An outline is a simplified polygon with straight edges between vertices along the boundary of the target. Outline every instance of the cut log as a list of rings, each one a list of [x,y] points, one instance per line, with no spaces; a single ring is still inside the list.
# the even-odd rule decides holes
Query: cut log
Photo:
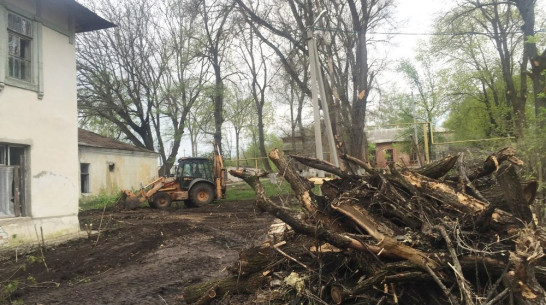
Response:
[[[377,247],[370,246],[361,242],[346,235],[342,235],[320,226],[309,225],[304,223],[290,214],[290,212],[278,206],[265,196],[265,190],[259,181],[258,177],[249,175],[241,171],[233,170],[229,172],[234,176],[242,179],[254,189],[256,193],[256,205],[261,209],[280,219],[290,226],[295,232],[309,236],[315,237],[319,239],[327,242],[341,249],[353,248],[362,251],[368,251],[369,248],[375,248],[378,252]]]
[[[507,161],[515,165],[523,166],[523,161],[522,161],[516,157],[516,150],[512,147],[507,147],[491,155],[484,161],[483,165],[468,176],[471,181],[488,175],[493,173],[498,170],[502,162]]]
[[[437,179],[443,176],[452,169],[458,160],[458,156],[449,156],[445,158],[431,163],[414,170],[418,173],[422,175],[433,179]]]
[[[277,260],[279,256],[273,248],[269,246],[260,246],[258,247],[254,247],[244,250],[239,253],[239,258],[232,266],[228,267],[228,271],[236,275],[242,276],[246,276],[256,272],[263,271],[268,265],[272,264]]]
[[[437,269],[440,265],[429,257],[429,255],[420,251],[399,243],[392,237],[386,234],[391,233],[389,229],[382,225],[370,216],[368,212],[351,203],[339,201],[332,204],[332,208],[350,218],[358,225],[365,230],[374,238],[378,241],[377,246],[382,247],[387,254],[401,258],[406,259],[419,266],[424,267],[426,265],[433,269]]]
[[[519,176],[516,172],[514,166],[510,165],[500,167],[497,175],[497,179],[503,195],[505,202],[509,203],[509,212],[526,223],[534,226],[533,216],[526,198],[524,195],[522,185],[520,181]]]
[[[228,293],[252,293],[270,281],[270,277],[259,274],[253,274],[248,277],[233,276],[211,282],[201,283],[189,286],[184,289],[183,294],[184,300],[189,304],[201,304],[199,302],[203,302],[210,301],[218,296],[222,296]]]
[[[403,170],[401,173],[404,178],[412,185],[419,189],[422,193],[431,198],[448,205],[464,213],[477,214],[484,211],[488,208],[488,204],[477,199],[471,196],[457,191],[446,184],[440,182],[412,172],[408,170]]]
[[[508,201],[504,194],[503,188],[500,184],[496,177],[491,178],[487,178],[483,177],[473,182],[474,185],[489,203],[497,208],[501,209],[508,212],[511,212],[511,202]],[[525,182],[521,182],[523,200],[529,207],[533,204],[535,200],[538,188],[538,183],[535,181],[527,181]]]
[[[328,217],[320,210],[316,199],[317,197],[311,191],[313,184],[308,180],[302,177],[291,167],[281,151],[277,149],[272,149],[269,154],[269,157],[277,167],[280,173],[289,183],[296,196],[303,208],[311,214],[313,218],[322,223],[329,230],[336,232],[342,232],[342,227],[333,219]]]
[[[364,169],[364,170],[372,175],[374,175],[378,172],[376,170],[372,168],[370,164],[352,156],[346,154],[342,154],[340,157],[342,159],[352,163]]]
[[[270,159],[274,162],[277,167],[279,171],[279,175],[283,177],[290,183],[291,187],[294,191],[298,200],[302,203],[303,207],[310,213],[315,214],[318,212],[316,203],[315,202],[313,196],[310,191],[314,186],[310,181],[302,177],[291,167],[289,163],[278,149],[272,149],[269,154]]]
[[[506,275],[506,282],[512,291],[518,304],[531,305],[546,305],[546,292],[537,280],[534,267],[544,255],[544,250],[533,229],[522,229],[516,241],[516,249],[510,253],[510,262],[514,268]]]
[[[294,159],[303,164],[316,169],[322,170],[335,175],[342,178],[346,178],[351,176],[350,174],[335,166],[335,165],[323,160],[319,160],[319,159],[300,156],[294,155],[289,156]]]

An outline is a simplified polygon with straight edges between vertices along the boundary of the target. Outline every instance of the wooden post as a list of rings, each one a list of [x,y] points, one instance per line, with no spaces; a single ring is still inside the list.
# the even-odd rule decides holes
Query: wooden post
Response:
[[[13,169],[13,191],[14,213],[16,217],[22,216],[21,215],[21,211],[20,192],[20,188],[21,184],[20,181],[20,167],[18,166],[14,166]]]

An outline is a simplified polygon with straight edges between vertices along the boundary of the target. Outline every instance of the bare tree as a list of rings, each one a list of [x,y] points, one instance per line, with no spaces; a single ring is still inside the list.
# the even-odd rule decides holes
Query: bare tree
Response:
[[[249,98],[245,98],[242,94],[236,87],[230,90],[234,92],[231,97],[226,100],[227,102],[226,117],[229,122],[233,125],[235,134],[235,145],[237,164],[237,168],[239,166],[241,139],[242,134],[245,128],[248,128],[249,124],[249,121],[252,116],[252,112],[254,112],[253,99]]]
[[[201,96],[196,102],[196,103],[190,112],[188,118],[188,123],[186,127],[188,131],[190,139],[192,156],[198,156],[198,144],[202,139],[212,137],[214,136],[214,102],[215,89],[213,85],[205,88],[204,89]]]
[[[240,8],[254,24],[260,25],[260,29],[255,34],[273,50],[286,71],[302,91],[310,95],[308,80],[297,66],[301,61],[293,62],[289,59],[295,56],[306,57],[308,53],[307,46],[307,36],[308,30],[312,30],[318,25],[314,24],[319,12],[325,10],[331,13],[326,16],[327,33],[329,32],[329,41],[319,41],[319,48],[325,52],[328,58],[335,59],[332,73],[326,73],[326,66],[322,66],[324,76],[333,75],[334,80],[330,80],[339,90],[340,107],[342,112],[341,119],[344,126],[344,137],[349,143],[349,153],[364,158],[366,145],[364,129],[367,102],[376,73],[369,61],[368,47],[371,42],[367,34],[385,21],[393,4],[393,0],[368,0],[357,3],[353,0],[345,1],[273,1],[263,4],[253,6],[251,1],[235,0]],[[328,96],[332,95],[332,86],[328,86]],[[333,99],[326,97],[329,103],[333,105]]]
[[[178,1],[166,1],[158,5],[153,5],[144,0],[118,2],[114,5],[111,1],[103,0],[96,4],[107,18],[119,26],[111,31],[94,32],[81,36],[78,41],[79,47],[78,65],[79,69],[79,108],[81,116],[90,117],[101,117],[111,122],[122,132],[123,138],[138,146],[159,152],[162,160],[162,167],[159,172],[164,174],[172,167],[179,149],[187,115],[200,93],[202,85],[205,80],[206,65],[201,62],[191,47],[194,33],[198,30],[194,24],[195,16]]]
[[[79,99],[79,109],[85,116],[99,116],[107,119],[115,124],[123,133],[126,138],[134,144],[155,151],[151,118],[153,113],[151,101],[158,100],[159,75],[165,71],[166,66],[165,59],[155,52],[156,41],[147,39],[151,36],[149,31],[155,21],[149,12],[154,10],[144,1],[139,1],[130,7],[122,4],[115,6],[108,2],[102,2],[102,5],[109,5],[110,9],[106,17],[116,23],[118,27],[112,30],[90,33],[78,37]],[[153,71],[148,76],[148,71]]]
[[[230,20],[232,11],[234,7],[233,1],[219,0],[212,1],[196,0],[192,0],[197,6],[201,19],[204,35],[201,39],[200,47],[202,56],[208,61],[213,71],[215,88],[214,101],[214,113],[215,127],[214,140],[219,146],[222,152],[222,125],[224,122],[224,95],[225,91],[224,80],[224,67],[230,44],[230,39],[233,34],[233,28]]]
[[[266,95],[272,79],[272,73],[269,72],[269,65],[262,42],[256,39],[254,29],[249,27],[241,37],[241,46],[244,52],[242,58],[246,65],[248,72],[248,77],[246,77],[247,85],[253,100],[257,116],[258,144],[260,155],[263,161],[264,167],[269,172],[272,170],[267,157],[267,152],[265,148],[265,128],[263,119],[264,115],[264,106],[266,102]]]

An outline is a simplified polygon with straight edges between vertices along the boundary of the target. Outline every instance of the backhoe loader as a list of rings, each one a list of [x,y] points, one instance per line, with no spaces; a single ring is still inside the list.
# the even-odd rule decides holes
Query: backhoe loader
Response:
[[[147,201],[152,208],[163,209],[170,207],[173,201],[183,201],[188,208],[210,203],[214,200],[225,198],[226,184],[226,172],[220,152],[217,144],[214,142],[214,149],[213,158],[195,157],[180,158],[176,167],[176,172],[174,177],[161,177],[142,187],[139,191],[135,192],[128,190],[123,190],[119,200],[116,205],[125,209],[134,209],[142,203]]]

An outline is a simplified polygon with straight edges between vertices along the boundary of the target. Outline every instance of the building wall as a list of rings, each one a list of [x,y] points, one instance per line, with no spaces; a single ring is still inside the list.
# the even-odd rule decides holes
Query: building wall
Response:
[[[101,194],[113,194],[117,193],[122,189],[132,189],[137,188],[150,182],[158,175],[158,155],[147,153],[88,147],[80,146],[79,157],[80,164],[83,163],[89,164],[89,190],[88,194],[96,195]]]
[[[404,164],[407,166],[413,165],[410,162],[410,156],[406,153],[399,151],[393,143],[376,143],[375,162],[374,167],[381,168],[387,167],[389,163],[387,159],[388,154],[387,152],[392,149],[392,159],[394,163],[400,164]]]
[[[40,57],[40,72],[39,91],[20,88],[6,83],[0,94],[0,142],[25,146],[25,151],[27,168],[24,174],[25,179],[26,215],[22,217],[0,219],[0,233],[6,236],[11,244],[26,240],[36,240],[35,225],[42,230],[46,238],[79,232],[78,211],[79,187],[79,169],[78,158],[75,48],[72,35],[51,29],[47,26],[40,26],[36,32],[36,43],[39,50],[33,49]],[[27,4],[24,12],[27,16],[35,13],[29,1],[10,0],[0,2],[0,14],[5,14],[7,6],[1,5],[7,2],[11,9]],[[7,73],[7,55],[6,44],[3,40],[0,44],[0,57],[2,73]],[[0,31],[6,31],[5,19]],[[7,75],[0,75],[0,79],[7,79]],[[5,237],[0,245],[5,244]],[[66,14],[64,20],[69,20]],[[6,35],[0,35],[4,40]]]

